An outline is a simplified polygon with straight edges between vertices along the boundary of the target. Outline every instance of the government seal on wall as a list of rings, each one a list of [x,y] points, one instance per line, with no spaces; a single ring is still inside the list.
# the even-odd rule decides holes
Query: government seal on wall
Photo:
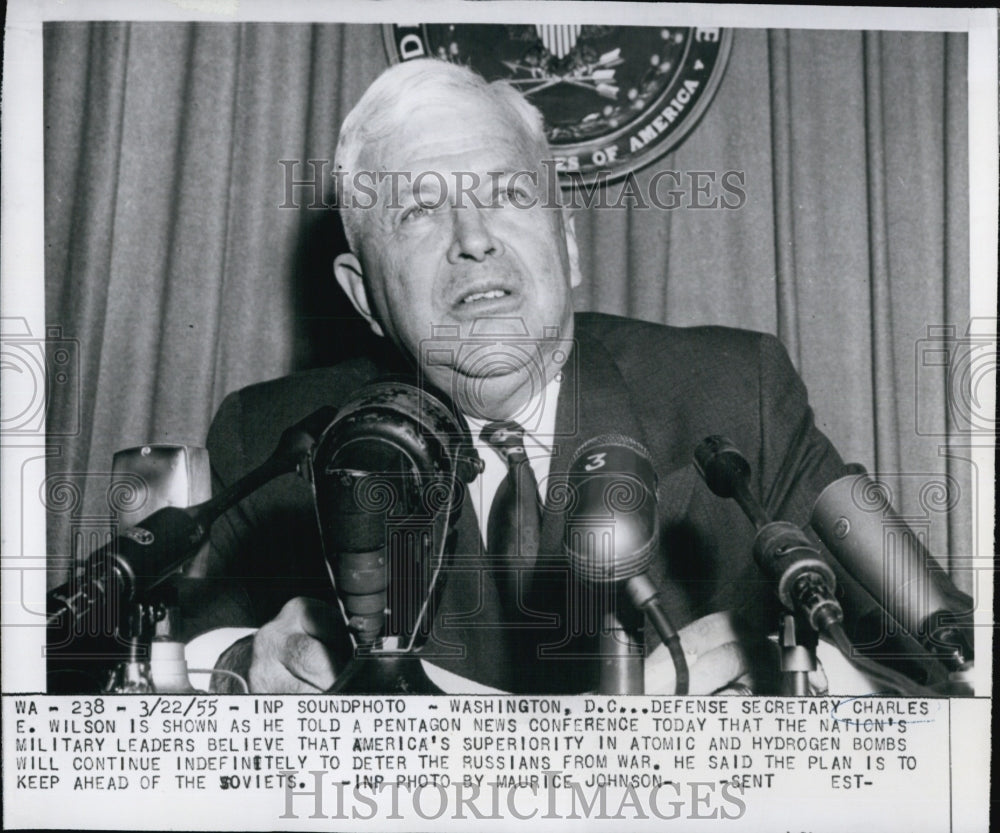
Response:
[[[522,92],[544,115],[548,136],[564,184],[612,181],[653,162],[681,143],[704,113],[721,81],[731,44],[732,30],[712,28],[604,26],[600,25],[417,24],[385,26],[384,35],[390,59],[395,62],[424,57],[436,57],[469,66],[490,80],[504,79]]]

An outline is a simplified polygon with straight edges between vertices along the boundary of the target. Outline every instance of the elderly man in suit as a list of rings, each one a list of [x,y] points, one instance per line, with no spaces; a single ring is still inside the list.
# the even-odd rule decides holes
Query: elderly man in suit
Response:
[[[662,603],[678,626],[691,668],[691,692],[706,694],[751,677],[765,689],[761,646],[779,616],[773,590],[751,560],[752,527],[735,506],[710,494],[691,464],[692,449],[706,434],[725,434],[744,450],[753,468],[755,491],[771,514],[803,525],[818,492],[845,471],[837,452],[814,426],[805,391],[779,343],[770,336],[715,327],[676,329],[598,314],[574,314],[570,291],[581,281],[572,223],[552,197],[550,158],[538,112],[513,89],[442,61],[424,60],[393,66],[374,82],[343,123],[336,158],[342,214],[351,251],[336,258],[335,277],[362,317],[398,350],[398,367],[419,367],[421,378],[447,394],[467,420],[485,469],[470,486],[457,529],[462,568],[448,571],[426,651],[430,661],[472,680],[507,691],[593,691],[595,663],[573,629],[566,575],[540,573],[513,590],[476,559],[490,550],[489,514],[510,462],[482,434],[488,422],[514,420],[526,429],[522,443],[545,505],[547,483],[566,471],[574,451],[589,438],[608,433],[630,436],[647,448],[659,477],[660,546],[649,573]],[[301,481],[285,477],[262,490],[215,527],[212,544],[233,573],[243,576],[248,600],[243,623],[263,626],[224,653],[219,666],[247,671],[254,691],[324,691],[342,670],[343,630],[324,569],[309,488]],[[281,429],[323,404],[340,405],[361,386],[394,367],[364,359],[251,387],[228,397],[212,425],[208,444],[219,485],[230,482],[266,457]],[[647,635],[646,691],[672,691],[674,669],[652,632]],[[537,545],[540,553],[560,553],[565,518],[544,506]],[[873,600],[838,570],[851,623],[875,608]],[[444,331],[455,349],[433,354],[427,347]],[[510,622],[511,607],[525,615],[529,621]]]

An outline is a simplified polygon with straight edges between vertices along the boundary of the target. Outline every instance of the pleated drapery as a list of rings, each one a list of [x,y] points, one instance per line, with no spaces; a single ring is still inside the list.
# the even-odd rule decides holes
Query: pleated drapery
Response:
[[[107,474],[114,450],[150,442],[203,443],[212,415],[225,394],[245,385],[372,349],[373,342],[333,282],[329,262],[345,247],[331,200],[330,166],[340,120],[387,63],[380,28],[374,25],[94,23],[50,23],[44,29],[46,320],[79,343],[80,385],[50,401],[50,425],[80,424],[48,461],[49,483],[77,481],[82,499],[49,515],[49,553],[67,556],[78,519],[108,517]],[[806,382],[819,424],[845,456],[889,477],[896,504],[919,525],[929,518],[929,541],[942,557],[970,553],[970,465],[943,435],[954,409],[946,375],[920,361],[932,327],[963,333],[969,321],[966,39],[962,34],[737,30],[726,76],[702,121],[679,148],[636,175],[643,188],[657,171],[724,173],[738,172],[747,198],[737,209],[582,208],[574,213],[584,275],[576,307],[679,325],[720,324],[773,332],[782,339]],[[935,481],[949,485],[948,513],[927,497]]]

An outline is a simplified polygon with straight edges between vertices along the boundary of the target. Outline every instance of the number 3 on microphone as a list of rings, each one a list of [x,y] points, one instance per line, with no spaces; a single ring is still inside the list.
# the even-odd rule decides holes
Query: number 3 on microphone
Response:
[[[588,463],[584,466],[584,470],[590,472],[604,467],[605,463],[606,452],[598,452],[587,457]]]

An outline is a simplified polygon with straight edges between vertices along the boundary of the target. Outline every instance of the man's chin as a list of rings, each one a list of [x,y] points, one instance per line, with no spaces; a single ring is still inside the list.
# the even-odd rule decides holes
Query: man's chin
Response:
[[[523,371],[512,373],[493,373],[486,375],[467,375],[457,371],[451,372],[447,379],[431,379],[443,392],[450,396],[456,406],[467,417],[484,420],[518,419],[519,414],[529,405],[533,397],[540,393],[545,384],[544,378],[535,379],[533,374]]]

